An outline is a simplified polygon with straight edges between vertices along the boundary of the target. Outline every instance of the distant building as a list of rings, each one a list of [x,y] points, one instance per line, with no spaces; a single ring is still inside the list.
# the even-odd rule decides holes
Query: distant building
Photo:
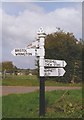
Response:
[[[76,40],[76,44],[79,44],[79,42],[80,41]]]
[[[24,75],[24,73],[22,72],[18,72],[17,75]]]
[[[29,73],[30,76],[32,76],[32,73]]]
[[[17,75],[21,75],[22,74],[18,72]]]

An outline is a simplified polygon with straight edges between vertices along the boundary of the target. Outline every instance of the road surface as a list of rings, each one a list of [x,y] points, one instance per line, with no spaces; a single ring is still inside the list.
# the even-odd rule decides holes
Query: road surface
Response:
[[[1,87],[0,85],[0,97],[2,95],[15,94],[26,93],[35,92],[33,91],[38,91],[39,90],[39,86],[33,87],[32,85],[32,87],[18,86],[5,86]],[[74,87],[70,86],[68,87],[62,86],[46,86],[45,89],[45,91],[60,90],[68,90],[81,89],[81,87],[76,87],[72,86]]]

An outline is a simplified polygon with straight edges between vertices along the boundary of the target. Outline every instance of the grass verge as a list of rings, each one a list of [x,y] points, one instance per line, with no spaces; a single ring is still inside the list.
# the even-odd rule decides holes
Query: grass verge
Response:
[[[10,75],[8,76],[4,79],[2,81],[2,85],[5,86],[39,86],[39,80],[36,75],[31,76],[27,75],[17,75],[19,76],[14,75]],[[81,83],[73,83],[75,84],[68,83],[56,82],[55,80],[53,81],[52,79],[48,80],[46,79],[45,85],[48,86],[81,86]]]
[[[83,113],[82,106],[82,91],[80,90],[67,90],[69,91],[63,90],[58,90],[60,91],[56,91],[46,92],[46,111],[45,118],[81,118],[82,116],[82,111]],[[3,118],[39,118],[39,92],[32,92],[34,93],[22,94],[12,94],[7,96],[3,96],[2,101],[2,111],[3,115],[2,113]]]

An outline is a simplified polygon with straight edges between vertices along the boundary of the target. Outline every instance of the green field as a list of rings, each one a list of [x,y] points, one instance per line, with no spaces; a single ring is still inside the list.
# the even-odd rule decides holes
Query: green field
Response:
[[[64,90],[60,90],[58,91],[46,92],[46,111],[45,118],[81,118],[82,116],[82,91],[80,90],[70,90],[66,91]],[[3,96],[2,101],[3,105],[2,107],[2,111],[3,115],[2,113],[3,118],[39,118],[39,92],[32,92],[34,93],[22,94],[12,94],[7,96]]]
[[[39,80],[37,76],[35,75],[30,76],[28,75],[17,75],[19,76],[14,75],[10,75],[8,76],[4,79],[2,81],[2,85],[9,86],[39,86]],[[48,80],[46,79],[45,85],[48,86],[81,86],[81,83],[75,84],[73,84],[67,83],[68,84],[64,83],[58,82],[51,80],[53,79]]]
[[[8,76],[4,79],[2,81],[2,85],[11,86],[38,86],[39,84],[39,82],[37,76],[34,75],[34,76],[20,75],[16,76],[18,75],[10,75]]]

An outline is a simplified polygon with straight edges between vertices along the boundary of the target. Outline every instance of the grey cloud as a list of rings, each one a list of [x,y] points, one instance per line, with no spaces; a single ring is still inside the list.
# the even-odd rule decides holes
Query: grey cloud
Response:
[[[4,56],[3,59],[10,59],[14,61],[18,66],[26,66],[26,61],[30,66],[30,67],[34,66],[34,59],[36,59],[32,57],[31,59],[29,56],[30,61],[28,63],[28,59],[24,58],[16,58],[11,55],[11,50],[17,47],[19,48],[21,47],[23,48],[30,43],[35,40],[36,34],[37,36],[37,31],[39,28],[39,27],[43,26],[47,34],[56,31],[56,27],[60,27],[60,28],[65,30],[66,31],[73,32],[76,36],[77,37],[81,37],[82,29],[82,24],[81,26],[82,20],[82,13],[80,9],[81,8],[75,8],[71,7],[73,8],[60,8],[55,10],[55,11],[48,13],[47,13],[40,11],[38,12],[34,10],[31,11],[27,9],[22,12],[22,13],[17,16],[6,14],[8,13],[3,12],[3,46],[2,46],[4,51],[3,52]],[[40,8],[41,7],[38,7],[38,11]],[[22,64],[23,62],[23,65]]]

